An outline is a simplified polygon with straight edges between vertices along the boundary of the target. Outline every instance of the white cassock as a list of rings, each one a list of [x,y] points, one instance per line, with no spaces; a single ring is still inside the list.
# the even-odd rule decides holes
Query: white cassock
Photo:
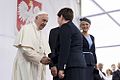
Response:
[[[36,29],[38,28],[37,27],[35,23],[34,22],[29,24],[28,24],[22,27],[16,39],[14,46],[16,46],[18,49],[17,53],[13,67],[13,71],[12,80],[47,80],[45,79],[46,77],[46,72],[45,74],[46,70],[45,72],[46,68],[45,65],[41,64],[40,61],[43,56],[45,56],[45,52],[44,48],[45,49],[42,42],[41,31]]]

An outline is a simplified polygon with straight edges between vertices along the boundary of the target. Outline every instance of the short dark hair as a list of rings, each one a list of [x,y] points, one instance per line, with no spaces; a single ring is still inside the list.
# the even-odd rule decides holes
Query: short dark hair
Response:
[[[79,20],[81,21],[85,21],[89,23],[90,25],[91,23],[91,22],[88,18],[84,17]]]
[[[70,8],[63,8],[58,12],[57,16],[60,17],[61,17],[61,14],[63,16],[65,20],[71,20],[72,22],[73,18],[73,10]]]

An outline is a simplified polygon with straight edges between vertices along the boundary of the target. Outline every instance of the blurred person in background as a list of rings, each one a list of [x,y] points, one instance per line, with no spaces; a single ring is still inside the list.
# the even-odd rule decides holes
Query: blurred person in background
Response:
[[[112,80],[120,80],[120,61],[117,66],[119,68],[117,70],[113,72],[113,75]]]
[[[102,71],[103,69],[103,64],[102,63],[98,63],[97,67],[99,71],[101,71],[106,77],[106,74]]]
[[[102,79],[103,80],[107,80],[106,74],[102,71],[103,69],[103,64],[102,63],[98,63],[97,67],[99,71],[99,74]]]
[[[116,69],[116,65],[114,64],[112,64],[111,67],[112,72],[114,72]]]
[[[106,76],[108,80],[112,80],[112,70],[108,69],[106,71]]]

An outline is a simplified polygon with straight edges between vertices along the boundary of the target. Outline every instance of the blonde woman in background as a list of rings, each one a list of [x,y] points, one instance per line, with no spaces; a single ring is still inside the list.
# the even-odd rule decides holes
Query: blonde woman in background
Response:
[[[112,80],[112,70],[108,69],[106,71],[106,76],[108,80]]]

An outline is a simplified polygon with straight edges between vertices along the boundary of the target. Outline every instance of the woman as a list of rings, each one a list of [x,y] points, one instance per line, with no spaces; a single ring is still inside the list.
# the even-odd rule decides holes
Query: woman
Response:
[[[80,21],[80,27],[82,31],[83,39],[83,54],[84,54],[87,66],[85,69],[85,73],[86,79],[84,80],[93,80],[93,72],[94,68],[97,63],[96,55],[95,51],[95,47],[94,38],[91,34],[88,33],[89,27],[90,29],[91,21],[90,20],[84,17],[85,18],[81,18]]]
[[[112,70],[108,69],[106,71],[106,76],[108,80],[112,80]]]

